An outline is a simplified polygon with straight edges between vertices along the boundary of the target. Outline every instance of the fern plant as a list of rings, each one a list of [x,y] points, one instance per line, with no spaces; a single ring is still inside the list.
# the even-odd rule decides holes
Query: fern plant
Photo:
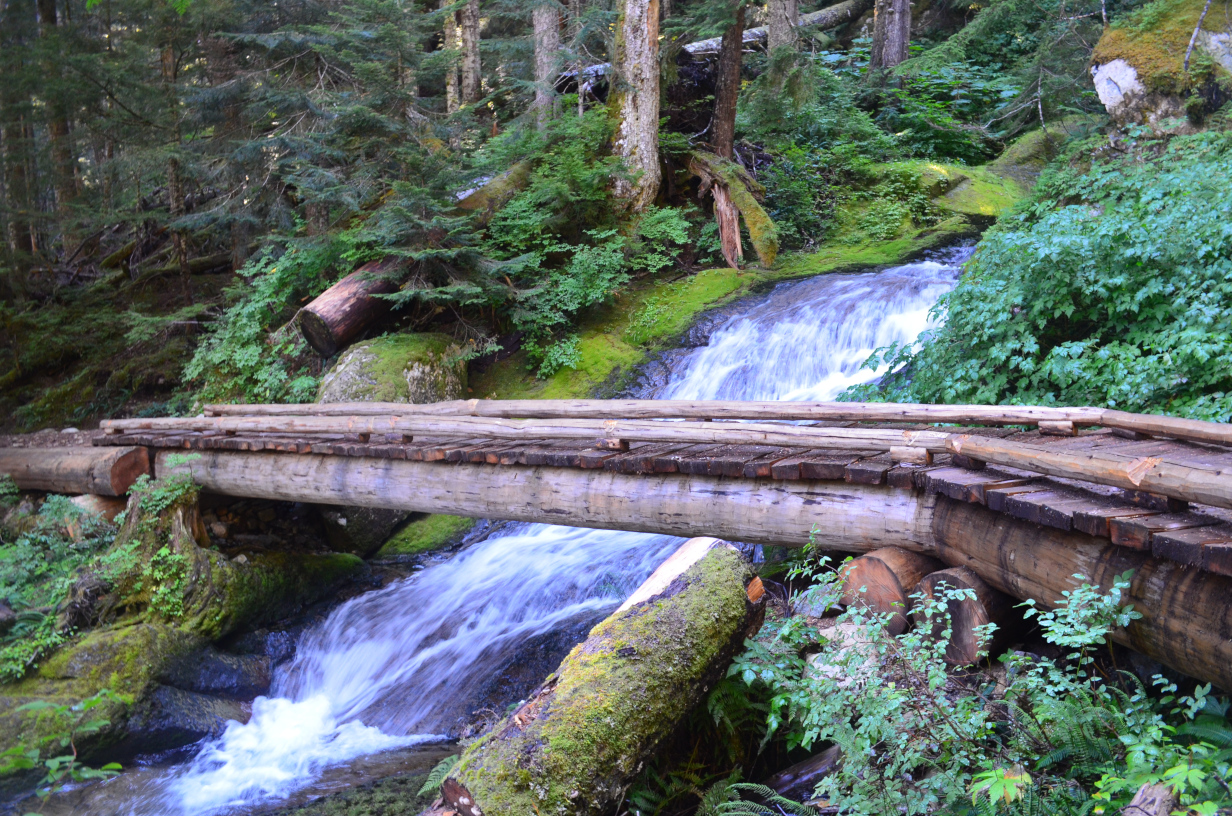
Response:
[[[442,760],[430,771],[417,795],[422,796],[429,796],[438,793],[443,783],[459,760],[460,756],[456,754],[447,757]]]

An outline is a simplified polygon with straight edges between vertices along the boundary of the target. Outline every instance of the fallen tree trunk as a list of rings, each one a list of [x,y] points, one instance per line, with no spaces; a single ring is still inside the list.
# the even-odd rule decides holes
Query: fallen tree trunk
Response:
[[[923,577],[941,568],[941,564],[929,556],[895,547],[886,547],[866,554],[853,560],[842,570],[843,582],[842,604],[849,606],[859,606],[880,615],[891,615],[886,627],[888,633],[895,636],[904,633],[908,624],[907,614],[911,607],[910,597]]]
[[[865,551],[892,545],[922,549],[930,543],[931,498],[884,486],[742,479],[676,474],[631,475],[600,469],[448,464],[306,454],[202,452],[201,457],[171,469],[167,450],[156,457],[159,474],[188,471],[205,490],[230,495],[334,505],[378,507],[454,515],[688,536],[712,534],[731,540],[791,546],[807,545],[814,525],[818,547],[848,551]]]
[[[399,286],[390,275],[407,263],[407,258],[392,257],[367,263],[332,286],[301,310],[298,318],[300,329],[309,345],[324,357],[331,357],[373,323],[387,314],[390,308],[389,302],[374,296],[396,292]]]
[[[845,0],[847,1],[811,13],[798,16],[797,27],[816,27],[823,30],[834,28],[856,20],[873,6],[872,0]],[[714,54],[720,51],[722,37],[716,37],[691,43],[684,46],[684,50],[694,56]],[[744,44],[767,42],[768,30],[765,26],[745,30],[743,37]]]
[[[701,180],[700,197],[710,192],[714,198],[715,210],[724,257],[732,268],[738,268],[743,258],[737,213],[744,218],[755,251],[762,266],[769,268],[776,258],[779,247],[777,227],[758,202],[765,197],[765,188],[750,176],[740,165],[710,153],[693,151],[687,169]]]
[[[834,745],[807,759],[795,764],[765,780],[764,784],[786,798],[803,802],[813,797],[818,784],[837,769],[841,762],[842,753],[838,745]]]
[[[940,496],[937,501],[933,527],[937,555],[949,564],[968,567],[995,588],[1020,599],[1033,599],[1050,608],[1082,583],[1075,575],[1085,576],[1091,584],[1109,588],[1116,577],[1130,571],[1133,580],[1122,603],[1131,603],[1144,617],[1113,633],[1112,639],[1186,674],[1232,691],[1232,578],[1192,569],[1176,562],[1152,558],[1149,553],[1112,545],[1108,540],[1024,522],[978,506]]]
[[[1005,641],[1007,634],[1003,626],[1011,611],[1013,601],[1007,596],[993,588],[970,569],[963,567],[953,567],[928,574],[919,582],[918,591],[925,597],[925,603],[941,599],[945,590],[970,590],[973,596],[961,599],[951,598],[945,603],[951,631],[944,658],[950,666],[966,666],[974,664],[999,650],[998,645]],[[913,621],[919,626],[931,626],[934,638],[939,638],[947,623],[944,619],[931,620],[918,608],[913,614]],[[990,636],[985,628],[994,623],[998,628]]]
[[[749,602],[745,586],[754,575],[735,549],[711,540],[716,546],[672,578],[660,593],[615,613],[593,629],[585,642],[574,649],[534,695],[491,733],[468,746],[442,787],[442,798],[457,812],[471,816],[523,816],[533,813],[606,814],[616,806],[657,745],[694,706],[721,675],[735,652],[760,623],[763,606]]]
[[[147,449],[143,447],[74,447],[8,448],[0,447],[0,473],[8,473],[20,489],[27,490],[40,490],[66,494],[96,494],[104,496],[123,496],[139,476],[150,473],[150,463]]]

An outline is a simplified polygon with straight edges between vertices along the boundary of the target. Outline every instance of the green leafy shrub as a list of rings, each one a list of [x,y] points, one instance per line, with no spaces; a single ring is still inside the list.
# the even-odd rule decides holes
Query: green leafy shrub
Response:
[[[880,383],[851,390],[848,395],[925,402],[1103,405],[1131,411],[1162,412],[1221,421],[1232,418],[1232,223],[1225,215],[1232,209],[1232,189],[1223,180],[1232,155],[1232,133],[1206,133],[1160,142],[1140,141],[1132,158],[1098,160],[1087,169],[1064,164],[1042,178],[1033,206],[1004,220],[985,236],[958,286],[936,306],[947,322],[915,348],[889,348],[874,356],[898,369]]]

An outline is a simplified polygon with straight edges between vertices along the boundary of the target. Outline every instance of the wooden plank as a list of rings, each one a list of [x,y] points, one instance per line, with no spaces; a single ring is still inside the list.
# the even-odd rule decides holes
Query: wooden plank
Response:
[[[1067,531],[1075,529],[1075,515],[1081,513],[1092,513],[1111,508],[1117,506],[1112,503],[1087,496],[1073,498],[1048,504],[1041,508],[1039,523],[1045,526]],[[1107,525],[1105,520],[1104,525],[1105,533]]]
[[[652,443],[640,447],[624,454],[610,458],[604,462],[604,468],[622,473],[637,474],[655,473],[655,462],[657,457],[664,456],[691,446],[684,445],[677,443]]]
[[[988,462],[1066,478],[1085,480],[1129,490],[1140,490],[1172,498],[1232,508],[1232,470],[1199,469],[1168,463],[1157,457],[1132,457],[1092,452],[1078,454],[1054,452],[1040,447],[970,436],[956,436],[949,439],[952,452],[970,455]]]
[[[1011,516],[1036,524],[1040,524],[1044,507],[1050,504],[1057,504],[1073,499],[1072,495],[1048,489],[1042,489],[1007,495],[1005,499],[1004,512]]]
[[[849,483],[855,484],[878,485],[884,482],[885,474],[895,465],[887,453],[871,457],[862,458],[847,465],[844,469],[843,480]]]
[[[793,449],[783,448],[775,448],[747,462],[743,469],[743,476],[747,478],[771,478],[773,465],[793,455]]]
[[[1111,539],[1114,544],[1132,549],[1143,550],[1151,550],[1152,537],[1155,533],[1211,526],[1216,523],[1215,519],[1189,514],[1162,514],[1153,516],[1113,518],[1109,520]]]
[[[1212,543],[1204,546],[1204,570],[1223,576],[1232,576],[1232,542],[1226,543]]]
[[[1049,489],[1039,483],[1030,483],[1023,485],[990,489],[985,489],[984,493],[986,506],[990,509],[999,512],[1004,512],[1009,498],[1022,493],[1039,492]]]
[[[1155,557],[1164,558],[1187,565],[1204,569],[1208,568],[1208,547],[1222,545],[1232,545],[1232,529],[1225,525],[1207,527],[1185,528],[1173,530],[1162,530],[1154,533],[1151,538],[1151,551]]]
[[[711,460],[709,475],[718,475],[730,477],[744,477],[745,467],[760,457],[773,454],[780,459],[790,453],[790,449],[778,448],[767,446],[732,446],[724,449]],[[770,467],[766,465],[767,472]]]
[[[1110,538],[1111,534],[1110,527],[1111,520],[1115,518],[1144,517],[1157,514],[1149,509],[1120,506],[1105,506],[1086,509],[1075,509],[1072,518],[1072,525],[1074,529],[1087,534],[1104,538]]]

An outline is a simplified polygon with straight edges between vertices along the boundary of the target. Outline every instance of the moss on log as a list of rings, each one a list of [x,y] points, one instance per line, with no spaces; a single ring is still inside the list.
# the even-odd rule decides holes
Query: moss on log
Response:
[[[447,802],[462,815],[521,816],[533,813],[602,814],[613,809],[658,742],[686,715],[719,676],[762,609],[748,600],[746,585],[753,575],[737,551],[723,545],[711,550],[656,595],[608,617],[592,630],[586,641],[574,649],[542,687],[502,725],[468,747],[441,790]]]

